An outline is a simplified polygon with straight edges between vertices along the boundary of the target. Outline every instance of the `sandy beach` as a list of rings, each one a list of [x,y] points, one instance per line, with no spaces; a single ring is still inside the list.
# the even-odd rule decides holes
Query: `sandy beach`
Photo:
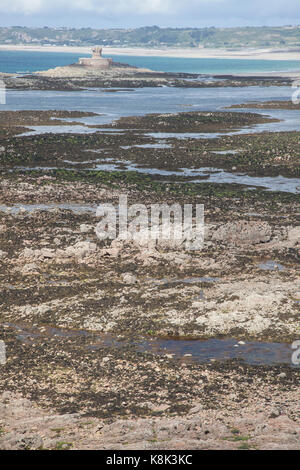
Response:
[[[123,55],[146,56],[174,57],[181,58],[198,58],[243,59],[253,60],[257,59],[268,60],[300,60],[300,51],[294,51],[282,49],[273,49],[269,48],[259,49],[230,50],[222,49],[190,48],[153,48],[126,47],[118,48],[106,47],[103,54],[112,55]],[[0,45],[0,50],[11,50],[22,51],[20,50],[43,52],[60,52],[81,53],[83,54],[90,53],[91,47],[57,46],[41,46],[21,45]]]

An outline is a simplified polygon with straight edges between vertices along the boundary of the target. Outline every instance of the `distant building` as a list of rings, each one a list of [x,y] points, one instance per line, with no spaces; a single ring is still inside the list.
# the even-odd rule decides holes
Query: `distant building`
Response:
[[[92,50],[92,57],[90,58],[80,58],[78,64],[84,66],[104,69],[109,68],[112,64],[113,60],[110,58],[103,58],[102,55],[102,48],[99,46],[95,46]]]

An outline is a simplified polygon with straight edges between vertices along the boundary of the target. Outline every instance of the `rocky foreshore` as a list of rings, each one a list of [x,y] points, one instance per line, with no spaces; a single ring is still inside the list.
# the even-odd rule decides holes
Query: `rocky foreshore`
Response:
[[[133,185],[111,188],[105,184],[22,174],[19,178],[2,178],[2,192],[1,233],[1,336],[5,341],[8,359],[0,379],[3,400],[0,415],[2,429],[1,448],[35,448],[178,449],[299,448],[299,370],[288,365],[256,366],[233,360],[201,364],[189,356],[176,358],[170,350],[157,355],[153,349],[143,352],[135,348],[137,343],[159,337],[176,338],[236,338],[237,348],[239,341],[291,342],[298,338],[300,298],[299,269],[299,226],[295,225],[299,204],[297,196],[287,197],[278,193],[275,198],[264,198],[260,192],[251,191],[251,197],[218,196],[218,192],[198,195],[187,200],[205,203],[206,235],[204,250],[191,254],[180,247],[157,246],[118,241],[106,243],[97,241],[94,231],[97,221],[93,211],[99,201],[117,203],[120,193],[128,193],[130,203],[142,201],[147,204],[158,201],[161,196],[150,188],[141,192]],[[186,196],[170,192],[165,202],[187,201]],[[55,207],[63,202],[69,202],[69,207]],[[45,204],[45,208],[29,204]]]
[[[254,76],[225,76],[185,73],[169,73],[134,67],[127,64],[118,63],[114,63],[113,67],[103,71],[89,67],[83,67],[76,64],[56,68],[25,75],[8,74],[0,73],[0,77],[4,82],[8,89],[31,90],[48,90],[71,91],[81,90],[87,87],[94,87],[106,89],[112,91],[113,88],[127,88],[131,89],[145,87],[158,87],[167,86],[174,87],[197,88],[239,87],[258,86],[290,86],[293,78],[276,76],[272,77]]]
[[[299,208],[299,132],[229,135],[230,131],[275,121],[261,114],[226,112],[191,112],[123,118],[88,135],[69,133],[19,136],[35,126],[63,126],[67,122],[76,126],[81,118],[94,117],[91,113],[59,111],[11,111],[0,113],[0,338],[5,342],[7,362],[0,365],[0,449],[300,449],[299,416],[299,367],[293,366],[291,344],[299,338],[300,287],[299,277],[300,241]],[[129,204],[143,204],[148,208],[155,203],[204,204],[205,233],[203,249],[187,251],[183,242],[138,240],[99,240],[94,231],[100,219],[96,217],[97,204],[108,203],[118,205],[120,195],[127,195]],[[215,168],[270,179],[271,183],[282,177],[296,182],[292,189],[283,191],[243,183],[208,182],[206,173]],[[218,133],[215,138],[179,139],[178,133]],[[202,342],[208,348],[204,360],[194,348]],[[183,169],[205,172],[197,180]],[[158,132],[171,133],[162,140],[151,134]],[[258,344],[266,348],[260,357],[255,349]],[[224,348],[221,357],[216,355],[216,348]],[[181,340],[190,344],[180,350]]]

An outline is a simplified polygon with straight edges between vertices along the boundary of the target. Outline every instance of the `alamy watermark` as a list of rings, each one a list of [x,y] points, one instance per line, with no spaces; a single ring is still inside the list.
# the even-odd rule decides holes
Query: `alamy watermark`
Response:
[[[293,350],[296,350],[292,353],[292,357],[291,361],[293,365],[298,366],[300,365],[300,340],[297,340],[293,342],[291,346]]]
[[[298,80],[294,80],[292,84],[292,88],[296,89],[295,90],[292,94],[292,103],[297,105],[300,104],[300,79],[296,79]]]
[[[120,195],[118,207],[107,203],[98,205],[96,216],[102,218],[96,227],[97,237],[102,240],[114,239],[131,240],[145,244],[148,242],[153,242],[157,243],[167,241],[175,245],[182,244],[186,250],[198,250],[202,249],[204,241],[204,208],[203,204],[185,204],[182,206],[177,203],[171,205],[167,204],[152,204],[149,209],[143,204],[135,204],[128,206],[127,195]]]
[[[4,341],[0,340],[0,365],[2,365],[6,364],[6,347]]]
[[[0,105],[5,105],[6,103],[6,88],[5,84],[3,80],[0,80]]]

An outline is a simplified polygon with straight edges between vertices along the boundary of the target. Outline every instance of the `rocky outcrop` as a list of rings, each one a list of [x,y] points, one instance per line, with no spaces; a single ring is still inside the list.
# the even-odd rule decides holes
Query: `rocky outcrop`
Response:
[[[203,409],[202,403],[195,403],[184,417],[154,417],[146,419],[127,419],[117,420],[110,424],[105,424],[102,419],[92,418],[87,419],[77,414],[55,414],[49,411],[40,409],[28,400],[5,391],[1,398],[0,411],[0,420],[2,424],[0,435],[0,450],[80,449],[125,450],[148,450],[225,449],[229,450],[254,448],[264,450],[295,450],[300,448],[300,438],[298,424],[282,412],[280,408],[273,408],[260,409],[260,403],[253,404],[247,412],[235,414]],[[145,408],[150,407],[158,413],[168,410],[168,406],[158,406],[151,403],[144,403]]]
[[[240,220],[242,221],[230,222],[226,223],[221,226],[213,232],[212,236],[212,240],[231,245],[236,246],[243,246],[256,245],[261,243],[265,243],[271,240],[272,233],[272,229],[270,225],[266,222],[246,221]]]

